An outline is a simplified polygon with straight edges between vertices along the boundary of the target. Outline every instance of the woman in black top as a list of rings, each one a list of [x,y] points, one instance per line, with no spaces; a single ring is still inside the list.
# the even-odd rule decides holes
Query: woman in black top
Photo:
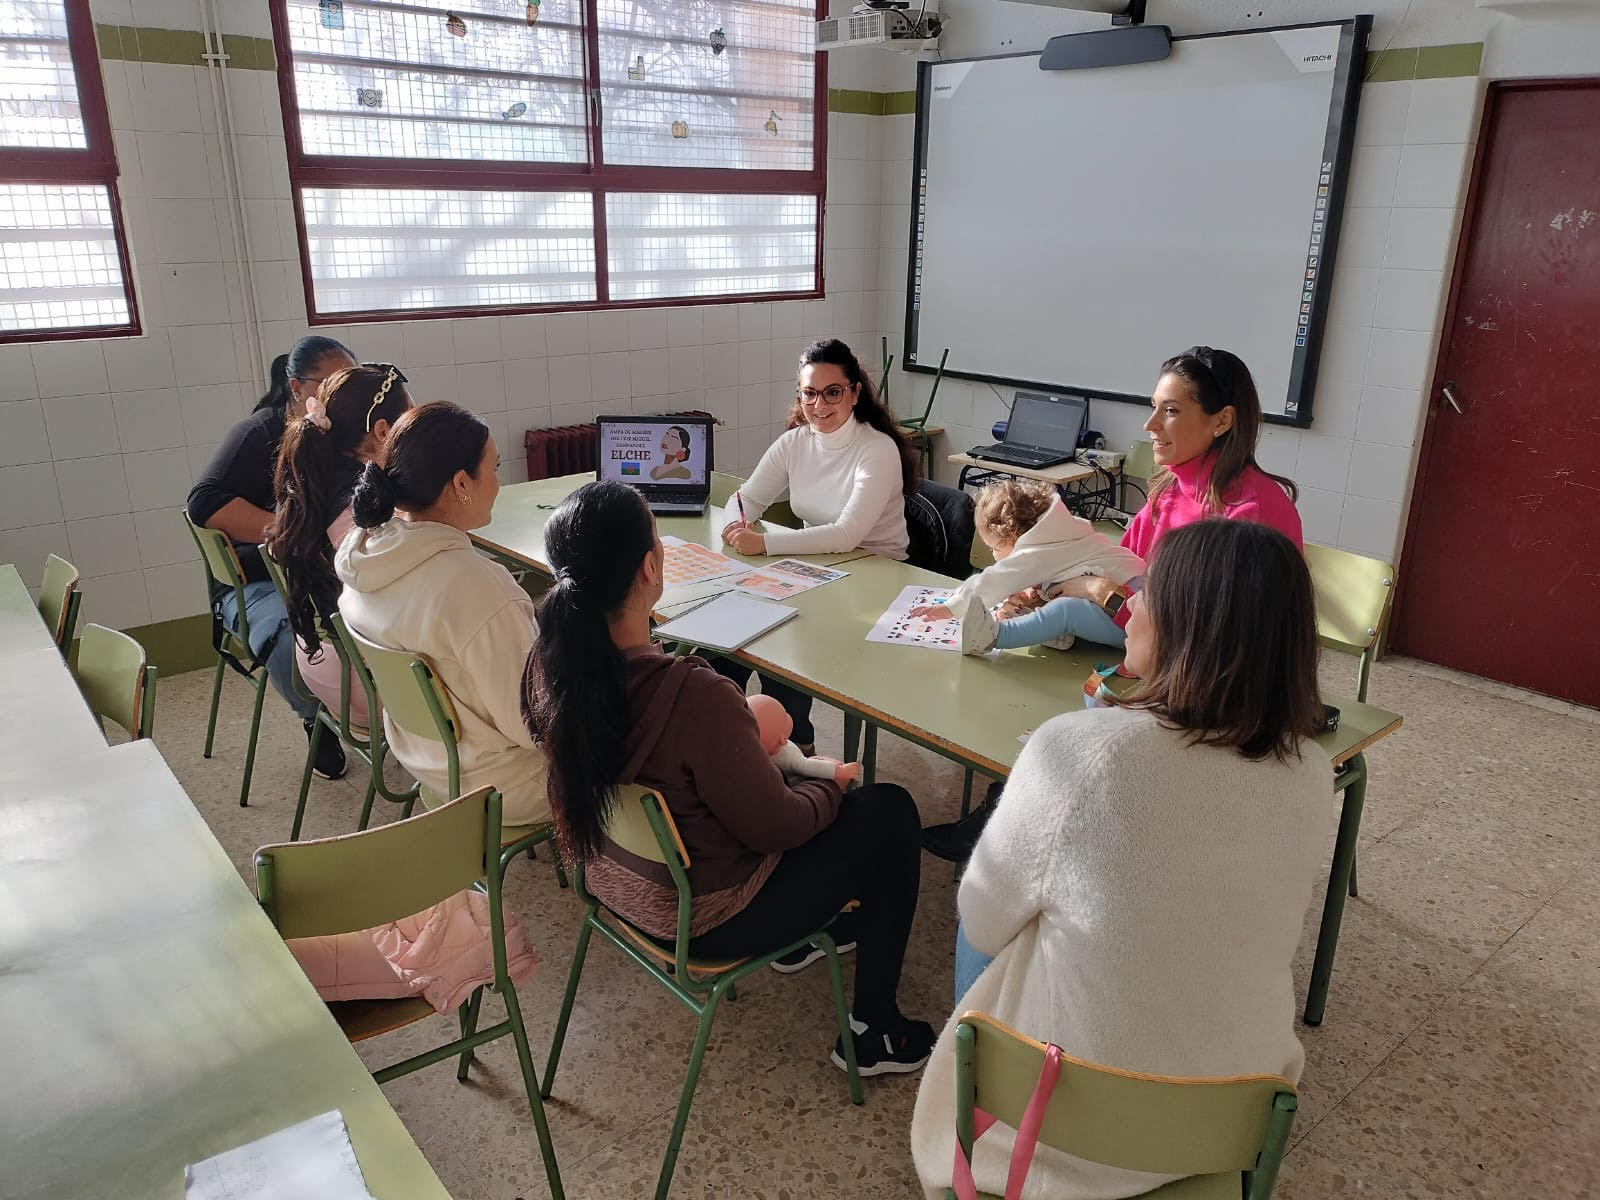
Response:
[[[293,637],[287,633],[287,612],[261,561],[259,545],[273,524],[273,478],[279,444],[289,419],[300,417],[304,398],[315,394],[323,379],[337,371],[358,365],[349,349],[333,338],[314,335],[300,339],[288,353],[273,360],[270,389],[251,413],[229,433],[188,495],[187,511],[194,524],[223,531],[233,542],[245,574],[245,600],[252,654],[265,657],[268,675],[277,690],[300,716],[309,736],[318,702],[298,694],[294,685]],[[345,773],[344,754],[336,738],[320,738],[316,772],[329,779]],[[237,599],[230,588],[212,597],[220,619],[231,629],[237,629]]]

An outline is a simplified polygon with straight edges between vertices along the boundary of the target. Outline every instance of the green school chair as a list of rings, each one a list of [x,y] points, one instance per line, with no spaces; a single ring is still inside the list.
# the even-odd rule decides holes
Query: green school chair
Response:
[[[52,553],[47,556],[37,607],[58,648],[65,654],[70,647],[81,608],[82,594],[78,589],[80,574],[73,564]]]
[[[733,494],[744,481],[734,476],[718,473],[713,474],[709,502],[712,507],[727,508],[732,504]],[[800,523],[787,500],[779,500],[764,510],[762,521],[788,528],[798,528]]]
[[[677,932],[670,952],[616,913],[607,910],[587,888],[581,865],[573,867],[572,885],[586,907],[544,1078],[544,1098],[549,1098],[591,936],[596,931],[663,986],[698,1019],[697,1032],[656,1190],[656,1200],[667,1198],[716,1011],[724,997],[732,999],[736,983],[800,946],[816,945],[827,957],[841,1040],[845,1050],[851,1102],[864,1104],[837,950],[832,938],[824,929],[760,956],[729,960],[700,960],[689,955],[692,896],[687,871],[691,861],[663,798],[651,789],[620,788],[607,828],[608,837],[632,854],[667,867],[678,893]]]
[[[90,622],[83,630],[73,671],[80,690],[91,710],[101,720],[110,719],[136,740],[153,736],[157,668],[149,664],[144,646],[124,633]]]
[[[1082,1061],[1062,1054],[1060,1074],[1044,1114],[1039,1143],[1080,1158],[1122,1169],[1187,1176],[1143,1195],[1150,1200],[1264,1200],[1272,1194],[1297,1109],[1295,1087],[1282,1077],[1269,1075],[1195,1078],[1142,1074]],[[956,1030],[957,1138],[970,1159],[974,1137],[974,1109],[981,1109],[1015,1129],[1034,1091],[1045,1058],[1046,1046],[1009,1028],[983,1013],[964,1012]],[[981,1200],[999,1200],[985,1193]]]
[[[439,742],[446,753],[448,794],[459,794],[460,774],[457,731],[459,727],[452,700],[424,655],[382,647],[361,636],[341,621],[340,625],[367,677],[375,686],[375,695],[369,694],[370,711],[377,712],[376,702],[381,702],[388,718],[411,735]],[[502,827],[500,857],[502,870],[518,852],[533,850],[539,843],[553,842],[555,827],[552,821]],[[445,800],[419,784],[419,793],[425,805],[432,808]],[[566,886],[566,876],[558,858],[556,867],[562,886]]]
[[[212,640],[217,659],[203,757],[211,758],[223,677],[226,669],[232,668],[254,688],[254,700],[240,791],[240,807],[247,806],[259,731],[263,702],[268,681],[264,657],[258,659],[251,650],[243,568],[230,539],[220,531],[195,525],[185,512],[184,520],[200,552],[208,585],[208,607],[212,614]],[[211,597],[216,595],[219,588],[234,592],[237,614],[237,630],[231,630],[224,624]]]
[[[1307,542],[1303,549],[1314,587],[1319,643],[1328,649],[1358,657],[1357,698],[1361,703],[1366,701],[1371,667],[1376,658],[1378,644],[1387,622],[1393,595],[1395,568],[1384,561],[1334,548]],[[1352,859],[1348,895],[1358,896],[1356,867]]]
[[[907,432],[918,452],[924,480],[931,477],[932,437],[944,430],[928,425],[949,354],[947,347],[942,354],[924,410],[920,416],[899,418],[898,425]],[[887,338],[884,342],[884,372],[880,398],[887,407],[888,373],[893,360],[887,349]]]
[[[466,1081],[475,1047],[509,1034],[513,1039],[551,1193],[558,1200],[564,1195],[516,989],[508,974],[502,895],[502,868],[499,856],[500,795],[486,787],[425,813],[374,829],[325,839],[265,846],[254,855],[258,901],[285,940],[354,932],[409,916],[474,885],[487,893],[491,924],[495,983],[506,1009],[506,1019],[485,1029],[476,1028],[483,989],[478,987],[458,1011],[460,1038],[372,1073],[380,1084],[452,1057],[459,1057],[457,1081]],[[328,1007],[352,1043],[434,1016],[428,1000],[416,996],[402,999],[329,1002]]]

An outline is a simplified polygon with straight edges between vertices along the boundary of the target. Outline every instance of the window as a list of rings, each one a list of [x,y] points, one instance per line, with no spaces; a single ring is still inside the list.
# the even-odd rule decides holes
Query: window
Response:
[[[329,321],[412,312],[434,314],[817,294],[820,290],[820,217],[824,185],[821,66],[813,50],[814,0],[274,0],[285,124],[313,318]]]
[[[117,171],[87,0],[0,0],[0,342],[137,332],[134,302],[128,287],[129,269],[116,189]]]

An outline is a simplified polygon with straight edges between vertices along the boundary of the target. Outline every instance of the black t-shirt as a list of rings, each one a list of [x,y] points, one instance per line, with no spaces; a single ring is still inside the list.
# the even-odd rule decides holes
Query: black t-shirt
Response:
[[[187,514],[196,525],[204,526],[221,508],[237,497],[269,512],[275,509],[273,480],[279,444],[287,426],[281,410],[268,408],[251,413],[231,430],[188,495]],[[332,494],[338,498],[334,510],[324,515],[323,525],[329,524],[346,507],[362,464],[353,458],[342,458]],[[269,578],[256,542],[233,542],[247,581],[264,581]]]

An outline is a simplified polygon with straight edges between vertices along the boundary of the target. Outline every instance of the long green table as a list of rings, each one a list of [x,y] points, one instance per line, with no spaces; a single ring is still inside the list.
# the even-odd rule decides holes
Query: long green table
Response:
[[[0,1057],[0,1193],[12,1199],[183,1197],[183,1166],[334,1108],[342,1112],[371,1193],[382,1200],[437,1200],[447,1193],[151,742],[144,741],[0,774]]]
[[[850,575],[787,600],[801,615],[750,643],[733,657],[841,709],[846,714],[846,753],[854,755],[857,729],[864,722],[868,740],[865,762],[870,779],[873,730],[883,728],[989,777],[1004,779],[1022,748],[1025,735],[1053,716],[1082,709],[1082,685],[1096,666],[1120,660],[1120,651],[1085,643],[1067,652],[1041,647],[1002,652],[996,659],[865,641],[868,630],[906,585],[951,588],[952,580],[907,564],[859,553],[826,557]],[[1341,710],[1340,728],[1317,739],[1340,771],[1333,784],[1343,797],[1340,827],[1305,1017],[1309,1024],[1320,1023],[1354,857],[1366,779],[1365,749],[1401,726],[1400,715],[1342,696],[1324,697]],[[483,546],[517,564],[549,575],[541,534],[550,510],[589,476],[570,476],[502,488],[493,524],[474,536]],[[731,515],[714,507],[701,517],[661,517],[660,532],[707,545],[754,564],[765,560],[733,554],[720,544],[720,531]],[[675,597],[668,594],[661,605],[670,615]]]
[[[4,675],[4,687],[0,689],[0,771],[30,762],[51,762],[106,746],[99,722],[90,711],[17,570],[11,564],[0,564],[0,669]]]

